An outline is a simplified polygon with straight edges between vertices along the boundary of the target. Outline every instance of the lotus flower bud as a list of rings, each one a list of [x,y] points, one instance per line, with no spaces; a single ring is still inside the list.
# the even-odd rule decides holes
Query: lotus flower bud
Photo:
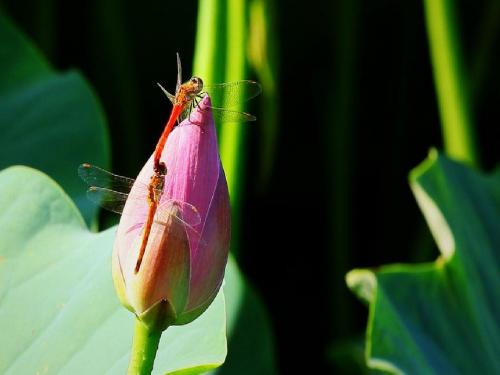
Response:
[[[218,152],[215,126],[211,112],[207,107],[211,104],[209,97],[205,97],[191,115],[171,132],[161,158],[167,170],[159,204],[139,269],[135,270],[145,231],[145,224],[149,208],[148,200],[143,191],[154,173],[152,156],[138,175],[122,213],[113,250],[113,278],[118,295],[122,304],[137,315],[145,324],[164,327],[189,323],[201,314],[214,299],[221,285],[227,260],[230,237],[230,209],[227,185]]]

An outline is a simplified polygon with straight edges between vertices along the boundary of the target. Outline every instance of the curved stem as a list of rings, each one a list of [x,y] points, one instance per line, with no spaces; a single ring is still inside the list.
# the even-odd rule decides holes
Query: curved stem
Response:
[[[128,370],[128,375],[150,375],[152,371],[155,358],[162,332],[160,329],[151,329],[144,325],[140,320],[136,319],[133,342],[131,357]]]

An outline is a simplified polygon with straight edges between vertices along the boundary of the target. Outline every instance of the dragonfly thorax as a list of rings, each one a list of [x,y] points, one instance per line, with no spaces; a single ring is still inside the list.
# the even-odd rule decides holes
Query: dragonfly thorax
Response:
[[[193,77],[181,85],[178,95],[178,96],[182,96],[183,93],[187,99],[191,100],[195,97],[200,94],[203,89],[203,82],[201,78],[194,76]]]
[[[150,203],[153,203],[158,204],[161,198],[164,186],[164,178],[165,176],[158,173],[154,173],[151,177],[150,183],[149,186],[149,199]]]

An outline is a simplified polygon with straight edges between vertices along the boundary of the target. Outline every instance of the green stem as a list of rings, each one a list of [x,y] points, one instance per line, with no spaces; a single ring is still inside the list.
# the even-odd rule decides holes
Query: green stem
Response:
[[[259,189],[266,189],[271,176],[275,155],[275,145],[278,132],[278,55],[277,50],[278,40],[276,23],[275,0],[252,0],[249,5],[249,12],[248,53],[249,63],[262,86],[262,95],[260,100],[262,105],[257,124],[260,129],[259,143],[260,155],[260,178]]]
[[[139,320],[136,319],[131,357],[131,358],[128,370],[128,375],[147,375],[151,374],[153,367],[155,358],[162,332],[160,329],[150,329]]]
[[[240,80],[245,78],[247,68],[246,61],[246,40],[247,24],[246,17],[246,0],[199,0],[199,7],[195,53],[193,70],[195,75],[199,75],[206,83],[213,83]],[[219,147],[223,166],[225,171],[231,198],[232,212],[232,232],[231,249],[233,253],[237,253],[237,249],[239,229],[239,206],[241,199],[242,181],[245,149],[244,126],[223,126],[218,127]],[[230,108],[236,110],[242,110],[243,107]]]
[[[231,249],[234,254],[238,254],[241,215],[240,217],[240,210],[244,174],[244,167],[246,148],[245,136],[246,128],[244,125],[234,126],[229,126],[223,124],[220,129],[219,136],[219,146],[222,162],[226,175],[230,197],[231,197],[232,215]],[[226,18],[227,25],[226,44],[226,64],[225,81],[237,81],[245,78],[247,68],[246,61],[246,33],[247,29],[246,16],[246,5],[245,0],[227,0],[226,7],[227,11]],[[242,110],[244,106],[240,105],[240,107],[234,107],[233,110]]]
[[[193,74],[201,77],[208,84],[219,83],[224,80],[225,66],[225,42],[226,34],[225,5],[223,0],[199,0],[198,15],[193,68]]]
[[[430,45],[432,63],[442,126],[445,150],[451,157],[467,162],[474,165],[478,163],[475,143],[475,139],[471,121],[468,81],[463,73],[463,58],[459,44],[453,0],[424,0],[428,36]]]

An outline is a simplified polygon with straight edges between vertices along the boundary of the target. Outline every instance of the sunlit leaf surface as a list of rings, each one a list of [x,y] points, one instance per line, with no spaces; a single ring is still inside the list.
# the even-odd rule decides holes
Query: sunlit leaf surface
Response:
[[[440,249],[441,255],[434,263],[417,265],[397,265],[385,266],[375,272],[367,270],[353,270],[347,276],[348,285],[362,300],[369,302],[370,312],[367,335],[367,358],[369,366],[398,373],[445,374],[487,374],[500,373],[500,292],[498,288],[500,279],[500,172],[487,176],[449,160],[432,152],[428,160],[412,172],[410,179],[414,193]]]
[[[0,13],[0,133],[0,169],[15,164],[29,165],[47,173],[57,181],[74,200],[88,223],[97,215],[97,207],[87,200],[81,182],[75,172],[79,164],[84,161],[105,167],[109,165],[108,138],[104,116],[100,106],[89,85],[78,72],[57,73],[23,35]]]
[[[125,374],[128,363],[135,317],[119,304],[112,285],[110,259],[115,228],[96,234],[88,231],[81,216],[71,201],[55,183],[42,173],[25,167],[13,167],[0,172],[0,294],[0,374]],[[220,365],[224,360],[226,353],[224,297],[221,292],[208,310],[197,320],[186,326],[170,328],[163,334],[153,374],[163,374],[181,370],[183,374],[194,374]]]

